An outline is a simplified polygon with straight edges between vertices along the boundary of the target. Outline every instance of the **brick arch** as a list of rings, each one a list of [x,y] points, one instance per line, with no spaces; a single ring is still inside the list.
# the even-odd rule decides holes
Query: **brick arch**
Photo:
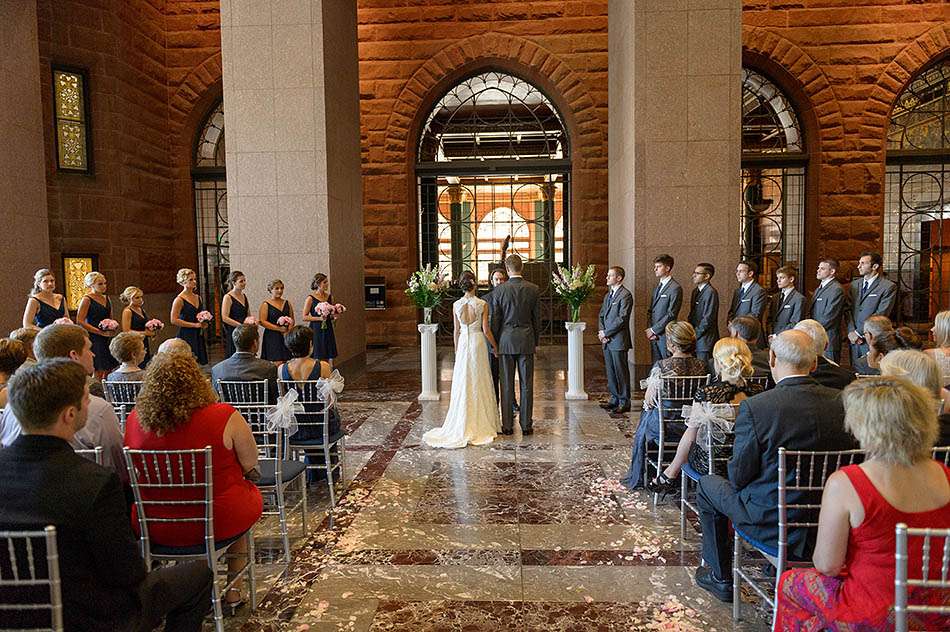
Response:
[[[192,70],[179,85],[178,89],[169,99],[170,114],[172,125],[178,127],[176,140],[178,144],[183,143],[189,144],[193,141],[197,126],[202,122],[209,108],[222,95],[222,60],[220,51],[210,56],[203,62]]]

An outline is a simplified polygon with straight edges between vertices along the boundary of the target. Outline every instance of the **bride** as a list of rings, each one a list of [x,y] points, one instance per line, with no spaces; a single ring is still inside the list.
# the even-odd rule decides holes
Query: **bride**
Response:
[[[488,344],[495,351],[497,347],[489,326],[489,312],[487,303],[476,296],[477,285],[475,275],[468,270],[460,275],[459,286],[466,294],[453,304],[455,351],[456,349],[449,408],[444,424],[425,433],[422,438],[429,446],[443,448],[462,448],[469,444],[482,445],[490,443],[501,429],[501,423],[490,372]]]

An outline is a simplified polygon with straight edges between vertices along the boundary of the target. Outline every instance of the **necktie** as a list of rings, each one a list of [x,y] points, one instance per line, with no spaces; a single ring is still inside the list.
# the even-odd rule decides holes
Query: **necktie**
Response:
[[[863,284],[863,285],[861,293],[861,299],[865,298],[866,295],[870,284],[866,279]]]

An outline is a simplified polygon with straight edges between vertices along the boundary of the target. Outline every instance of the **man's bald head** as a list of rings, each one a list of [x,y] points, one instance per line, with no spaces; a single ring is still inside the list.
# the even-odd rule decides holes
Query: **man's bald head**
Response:
[[[158,349],[157,353],[191,353],[191,349],[187,342],[179,338],[170,338],[161,343]]]
[[[773,376],[776,382],[783,377],[790,375],[810,374],[816,367],[817,357],[814,340],[808,334],[803,331],[793,329],[783,332],[772,339],[770,346],[770,360]]]

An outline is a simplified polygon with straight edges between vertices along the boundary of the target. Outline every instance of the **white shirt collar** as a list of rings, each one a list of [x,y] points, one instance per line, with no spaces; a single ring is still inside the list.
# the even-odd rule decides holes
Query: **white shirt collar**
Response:
[[[796,374],[792,375],[788,375],[782,378],[776,382],[776,384],[780,383],[785,380],[788,379],[792,378],[809,377],[809,375],[807,374]]]
[[[661,288],[665,286],[672,278],[672,277],[673,276],[670,275],[663,277],[660,278],[659,285]]]
[[[869,286],[876,280],[879,275],[880,274],[875,274],[869,278],[865,278],[862,283],[865,284]]]
[[[700,283],[697,287],[699,291],[703,291],[708,284],[709,283],[704,282],[702,283]]]
[[[835,280],[831,277],[828,278],[823,280],[822,280],[820,284],[820,287],[824,288],[825,287],[833,280]]]
[[[781,290],[783,297],[785,300],[794,288],[784,288]]]
[[[742,284],[741,287],[743,290],[747,290],[752,283],[754,283],[754,278],[753,280],[747,281],[748,282]]]

